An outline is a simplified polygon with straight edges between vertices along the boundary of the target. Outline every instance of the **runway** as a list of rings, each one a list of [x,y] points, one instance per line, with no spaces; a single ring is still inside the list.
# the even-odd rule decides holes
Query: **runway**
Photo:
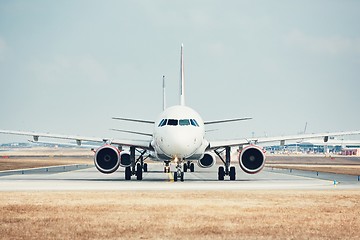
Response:
[[[237,167],[236,181],[230,181],[227,179],[224,181],[217,181],[217,165],[207,169],[196,168],[194,173],[189,172],[185,173],[185,182],[173,182],[172,175],[168,173],[163,173],[163,164],[149,164],[149,172],[143,173],[143,181],[137,181],[134,175],[131,181],[124,181],[124,168],[120,167],[118,171],[112,174],[107,175],[99,172],[93,166],[77,165],[66,167],[46,168],[12,172],[11,175],[4,173],[0,174],[0,191],[110,191],[155,190],[317,190],[338,188],[341,189],[360,189],[360,183],[357,176],[344,175],[321,173],[302,171],[266,168],[258,174],[250,175],[243,172]]]

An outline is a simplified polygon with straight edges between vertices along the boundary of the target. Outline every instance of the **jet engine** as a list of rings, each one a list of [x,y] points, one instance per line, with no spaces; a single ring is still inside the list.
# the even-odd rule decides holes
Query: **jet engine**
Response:
[[[94,158],[94,162],[96,167],[99,171],[103,173],[108,174],[115,172],[118,168],[120,164],[120,154],[119,150],[115,147],[111,145],[105,145],[96,150]]]
[[[216,160],[214,155],[212,153],[206,152],[202,158],[198,161],[198,165],[202,168],[209,168],[213,166]]]
[[[265,163],[265,155],[263,149],[259,147],[254,145],[251,145],[246,147],[240,152],[239,157],[239,162],[241,169],[245,172],[249,174],[254,174],[260,171],[264,167]]]

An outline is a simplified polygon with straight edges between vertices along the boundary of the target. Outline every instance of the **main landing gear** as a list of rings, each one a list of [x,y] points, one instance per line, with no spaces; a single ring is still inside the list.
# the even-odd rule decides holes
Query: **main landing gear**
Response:
[[[194,163],[193,163],[189,161],[186,162],[188,163],[184,163],[183,166],[184,172],[187,172],[189,168],[190,172],[194,172]]]
[[[164,173],[170,173],[170,161],[166,161],[165,164],[164,169]]]
[[[142,180],[143,178],[143,172],[148,172],[148,164],[143,162],[145,161],[147,157],[144,158],[144,154],[146,153],[146,150],[140,151],[138,150],[134,147],[130,147],[130,158],[131,162],[130,166],[126,167],[125,170],[125,180],[131,180],[131,176],[135,175],[137,180]],[[136,160],[135,156],[135,151],[137,151],[140,155]]]
[[[226,147],[221,151],[217,150],[219,149],[214,150],[214,151],[224,164],[224,166],[220,166],[218,169],[218,180],[224,180],[225,175],[226,176],[229,176],[232,181],[236,180],[236,170],[234,166],[231,166],[230,168],[230,147]],[[225,150],[225,161],[223,158],[221,154],[222,153],[224,152]]]

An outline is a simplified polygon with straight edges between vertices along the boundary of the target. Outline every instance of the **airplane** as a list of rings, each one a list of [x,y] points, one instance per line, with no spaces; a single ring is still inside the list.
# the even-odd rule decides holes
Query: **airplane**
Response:
[[[105,174],[115,173],[120,166],[125,168],[125,179],[130,181],[132,176],[136,176],[137,180],[143,180],[143,172],[148,172],[148,164],[143,162],[151,156],[153,160],[165,162],[164,173],[170,173],[170,163],[174,163],[176,168],[173,174],[174,181],[184,181],[184,173],[188,171],[194,172],[194,161],[200,168],[208,168],[214,165],[217,157],[222,161],[223,165],[218,167],[218,180],[224,180],[227,175],[232,181],[236,179],[236,167],[231,165],[231,147],[239,147],[238,161],[241,169],[248,174],[254,174],[260,172],[264,167],[266,158],[265,151],[257,144],[279,141],[283,144],[288,140],[306,139],[323,137],[325,142],[332,136],[339,136],[360,134],[360,131],[356,131],[310,134],[303,134],[287,136],[224,140],[220,141],[208,141],[205,137],[205,126],[231,122],[249,120],[249,117],[211,121],[204,121],[195,110],[185,105],[184,53],[184,48],[182,43],[180,57],[180,104],[166,108],[164,90],[163,95],[163,111],[155,121],[118,117],[114,117],[115,120],[128,121],[154,125],[154,130],[152,134],[124,130],[120,131],[148,136],[150,140],[129,140],[106,138],[87,137],[31,132],[0,130],[0,133],[19,135],[32,136],[34,141],[38,141],[39,137],[71,140],[75,140],[77,145],[81,145],[81,141],[95,142],[103,144],[94,153],[94,164],[98,171]],[[128,147],[130,151],[123,151],[123,147]],[[163,80],[163,89],[166,86]]]

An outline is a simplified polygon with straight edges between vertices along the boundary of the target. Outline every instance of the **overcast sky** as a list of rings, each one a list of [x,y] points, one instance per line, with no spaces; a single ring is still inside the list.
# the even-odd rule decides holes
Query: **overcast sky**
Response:
[[[238,138],[251,136],[254,131],[255,136],[294,134],[300,132],[308,121],[308,132],[360,130],[360,13],[360,1],[334,1],[330,0],[318,1],[214,1],[208,0],[154,1],[15,1],[1,0],[0,8],[0,129],[35,131],[103,137],[134,138],[140,137],[109,131],[109,127],[152,132],[152,126],[132,124],[111,120],[113,116],[154,120],[162,109],[162,75],[166,75],[168,106],[178,104],[180,45],[184,43],[186,90],[186,103],[200,113],[205,120],[214,120],[236,117],[254,117],[248,122],[219,125],[213,125],[218,131],[209,134],[210,138]],[[0,136],[0,142],[13,141],[9,136]]]

